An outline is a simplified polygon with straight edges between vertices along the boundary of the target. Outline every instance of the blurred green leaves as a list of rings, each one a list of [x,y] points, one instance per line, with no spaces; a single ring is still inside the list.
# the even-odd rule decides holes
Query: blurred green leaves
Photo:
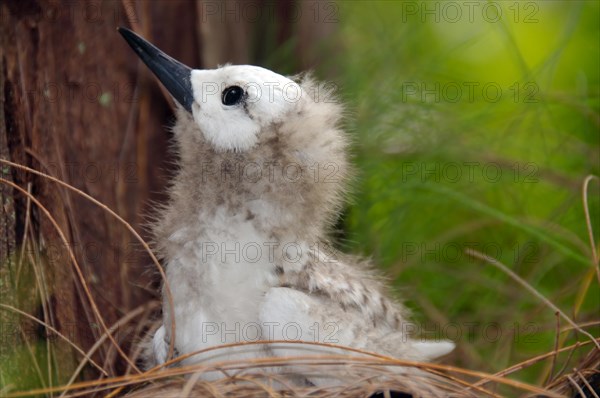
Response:
[[[551,350],[555,331],[555,315],[502,274],[463,253],[470,246],[507,264],[565,311],[581,322],[597,320],[600,307],[600,291],[595,280],[588,288],[583,281],[593,265],[582,204],[581,184],[588,174],[599,175],[600,9],[598,2],[579,1],[519,2],[482,2],[442,1],[370,2],[340,2],[339,37],[344,50],[338,60],[340,93],[350,107],[352,118],[347,125],[356,138],[355,156],[360,172],[346,220],[348,235],[344,244],[349,250],[371,256],[384,268],[417,310],[417,319],[455,322],[459,324],[499,322],[505,334],[493,342],[479,331],[456,355],[470,365],[493,371],[533,353]],[[591,220],[598,240],[600,214],[598,183],[591,183],[589,194]],[[513,324],[534,326],[533,338],[514,341],[508,331]],[[504,357],[493,368],[486,357]],[[580,307],[575,307],[577,294],[585,297]],[[531,381],[541,375],[529,372]],[[597,327],[589,330],[598,336]]]

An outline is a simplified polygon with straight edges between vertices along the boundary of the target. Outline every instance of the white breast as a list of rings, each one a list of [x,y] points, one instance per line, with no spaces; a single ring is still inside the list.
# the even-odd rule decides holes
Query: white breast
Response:
[[[173,242],[181,244],[181,249],[168,263],[166,272],[173,296],[175,310],[176,328],[175,346],[179,353],[188,353],[216,345],[256,339],[256,327],[259,323],[258,307],[268,289],[276,284],[273,259],[269,252],[270,248],[269,237],[256,229],[251,220],[247,220],[247,214],[227,215],[223,208],[219,208],[214,214],[201,214],[187,226],[176,231],[170,238]],[[168,301],[163,299],[165,328],[168,333],[170,327]]]

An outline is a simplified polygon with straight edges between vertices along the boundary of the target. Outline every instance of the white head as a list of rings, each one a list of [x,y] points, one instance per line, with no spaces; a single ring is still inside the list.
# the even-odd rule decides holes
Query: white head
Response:
[[[326,224],[332,221],[342,202],[346,179],[350,171],[347,160],[348,139],[339,126],[344,110],[335,99],[332,92],[305,75],[298,83],[262,67],[244,65],[234,66],[228,65],[212,70],[196,70],[183,65],[131,31],[120,28],[121,34],[181,106],[176,112],[177,120],[173,128],[179,166],[172,188],[173,213],[165,218],[179,219],[197,211],[181,212],[181,208],[226,208],[237,215],[245,205],[259,206],[250,210],[250,219],[259,213],[268,214],[266,224],[280,228],[294,227],[291,233],[321,236]],[[175,226],[184,223],[185,219],[180,222],[163,222],[164,233],[159,241],[166,241],[173,232],[167,225]]]
[[[285,114],[294,109],[296,104],[302,99],[303,91],[297,83],[285,77],[264,68],[248,65],[226,66],[212,70],[198,70],[192,69],[172,58],[130,30],[119,27],[119,31],[134,50],[160,80],[177,102],[191,114],[207,142],[217,151],[245,151],[257,144],[259,132],[265,127],[282,119]]]
[[[261,67],[246,65],[226,66],[213,70],[191,70],[191,85],[193,93],[193,100],[191,107],[193,117],[207,141],[218,151],[244,151],[253,147],[257,142],[262,127],[281,120],[284,115],[293,109],[302,96],[302,89],[297,83],[283,76]]]

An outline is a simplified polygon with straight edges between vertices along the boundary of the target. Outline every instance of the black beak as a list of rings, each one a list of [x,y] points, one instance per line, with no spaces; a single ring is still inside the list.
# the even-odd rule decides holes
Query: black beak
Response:
[[[191,113],[191,107],[193,100],[193,92],[191,84],[191,73],[192,69],[169,56],[147,41],[132,31],[126,28],[119,27],[118,31],[147,66],[154,73],[177,102],[181,104],[187,111]]]

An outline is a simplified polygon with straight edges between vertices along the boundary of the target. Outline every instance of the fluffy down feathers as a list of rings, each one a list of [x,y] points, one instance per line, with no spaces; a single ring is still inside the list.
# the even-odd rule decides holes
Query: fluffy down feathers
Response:
[[[290,84],[291,80],[261,68],[245,66],[228,66],[212,71],[194,71],[192,80],[196,101],[191,114],[179,108],[174,132],[179,160],[179,170],[169,190],[170,202],[157,212],[157,220],[153,227],[155,244],[166,265],[167,277],[173,293],[175,312],[171,313],[165,298],[163,326],[154,337],[152,358],[157,362],[165,361],[171,318],[176,318],[175,348],[180,355],[220,344],[255,339],[293,339],[332,342],[405,359],[428,360],[453,350],[450,342],[417,343],[407,336],[407,315],[403,306],[389,297],[381,280],[367,263],[332,250],[327,240],[327,231],[338,214],[351,172],[347,157],[349,140],[340,127],[344,110],[329,91],[306,75],[297,82],[302,94],[292,101],[280,92],[274,96],[258,95],[248,88]],[[241,86],[251,100],[231,109],[219,103],[221,93],[206,97],[201,90],[207,82],[216,83],[218,87]],[[290,354],[289,347],[279,350],[264,346],[188,358],[186,363],[208,360]],[[245,138],[236,141],[237,130]]]

